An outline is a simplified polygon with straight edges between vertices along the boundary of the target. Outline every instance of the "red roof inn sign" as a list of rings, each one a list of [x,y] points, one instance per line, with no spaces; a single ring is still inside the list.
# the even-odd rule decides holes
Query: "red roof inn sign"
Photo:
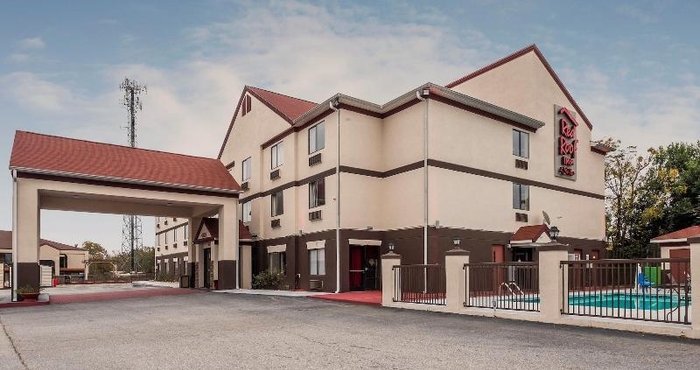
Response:
[[[574,113],[570,111],[566,108],[555,105],[555,152],[555,175],[559,177],[565,178],[576,181],[576,155],[578,147],[578,142],[576,132],[578,125]]]

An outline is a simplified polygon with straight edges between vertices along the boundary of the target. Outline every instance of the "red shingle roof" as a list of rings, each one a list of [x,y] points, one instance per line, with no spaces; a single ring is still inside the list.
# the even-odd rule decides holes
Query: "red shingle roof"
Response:
[[[510,239],[511,242],[518,241],[529,241],[534,243],[544,232],[549,236],[549,228],[544,224],[541,225],[537,225],[527,226],[520,227],[516,232]]]
[[[48,245],[58,250],[76,250],[83,251],[84,249],[49,240],[44,239],[40,239],[40,245]],[[0,230],[0,249],[12,249],[12,231]]]
[[[314,107],[319,104],[313,102],[270,91],[255,87],[251,87],[247,87],[248,91],[257,98],[265,103],[284,118],[291,124],[294,120]]]
[[[75,178],[93,178],[108,181],[130,182],[168,187],[231,192],[240,191],[240,187],[219,160],[129,147],[33,133],[16,131],[10,162],[10,168],[23,172],[35,172]]]
[[[690,238],[695,237],[700,237],[700,225],[696,225],[683,229],[659,236],[651,240],[652,242],[657,241],[662,242],[666,240],[676,240],[681,239],[681,240]]]

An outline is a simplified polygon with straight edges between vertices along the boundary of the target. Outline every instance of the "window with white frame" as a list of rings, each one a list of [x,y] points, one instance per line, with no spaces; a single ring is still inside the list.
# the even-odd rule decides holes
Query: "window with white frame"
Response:
[[[251,203],[249,200],[248,202],[242,203],[242,219],[244,223],[248,223],[252,220],[252,216],[251,211],[252,213]]]
[[[525,132],[519,130],[513,129],[512,133],[513,147],[513,155],[524,158],[529,158],[529,134]]]
[[[529,185],[525,185],[516,183],[513,183],[513,208],[520,210],[529,210]]]
[[[243,182],[247,181],[251,178],[252,174],[252,164],[251,157],[246,158],[242,163],[242,180]]]
[[[189,224],[187,225],[185,225],[183,229],[183,233],[184,235],[183,240],[187,241],[188,239],[188,232]]]
[[[309,257],[310,275],[318,276],[325,275],[325,248],[319,249],[313,249],[309,250]]]
[[[164,237],[164,244],[168,244],[168,233],[167,231],[163,233]]]
[[[274,193],[271,196],[271,216],[273,217],[281,215],[284,213],[283,198],[283,191],[278,191],[280,192]]]
[[[281,142],[277,144],[276,144],[271,147],[271,169],[273,170],[277,168],[283,164],[283,143]]]
[[[318,179],[320,180],[313,181],[309,183],[309,209],[314,208],[320,206],[325,205],[325,178]]]
[[[322,122],[310,128],[308,132],[309,148],[309,154],[315,153],[315,152],[319,151],[325,147],[325,124],[326,123]]]
[[[174,228],[176,229],[173,229],[173,242],[176,243],[178,239],[177,236],[177,234],[178,228]]]

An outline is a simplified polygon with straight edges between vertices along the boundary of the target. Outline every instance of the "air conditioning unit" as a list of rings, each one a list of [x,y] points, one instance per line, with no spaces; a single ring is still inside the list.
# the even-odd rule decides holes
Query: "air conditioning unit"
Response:
[[[323,281],[321,280],[310,280],[309,283],[309,290],[312,291],[322,291],[323,289]]]
[[[249,189],[249,184],[247,181],[241,184],[242,191],[243,189],[244,191]]]
[[[276,169],[270,173],[270,179],[272,180],[279,179],[281,177],[280,173],[280,169]]]

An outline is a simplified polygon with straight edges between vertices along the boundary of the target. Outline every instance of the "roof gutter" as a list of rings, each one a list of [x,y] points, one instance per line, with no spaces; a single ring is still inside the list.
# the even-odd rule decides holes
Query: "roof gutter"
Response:
[[[197,186],[189,186],[155,181],[127,179],[116,177],[83,174],[64,171],[41,170],[37,169],[20,167],[10,167],[11,171],[26,173],[42,175],[56,176],[87,180],[93,180],[118,183],[123,184],[152,186],[175,189],[203,191],[226,194],[238,194],[242,193],[242,190],[223,189],[217,188]]]
[[[17,269],[18,265],[18,234],[17,230],[18,212],[18,197],[17,170],[11,168],[11,172],[13,184],[13,192],[12,215],[12,257],[12,264],[11,299],[13,302],[17,302],[17,295],[18,273]]]
[[[340,209],[340,188],[341,184],[340,179],[340,168],[341,140],[340,111],[338,107],[339,105],[339,98],[334,101],[330,101],[329,106],[331,110],[335,111],[337,117],[336,130],[336,192],[336,259],[336,286],[335,293],[340,293],[340,264],[341,266],[340,257],[340,226],[341,228],[340,218],[341,214]]]

